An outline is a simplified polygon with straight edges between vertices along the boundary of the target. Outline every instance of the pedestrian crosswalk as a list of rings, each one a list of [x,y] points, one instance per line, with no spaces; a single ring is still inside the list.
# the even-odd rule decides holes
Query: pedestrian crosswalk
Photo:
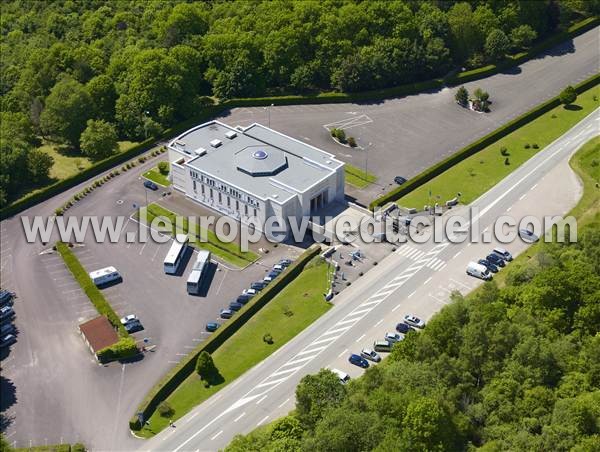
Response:
[[[416,248],[411,246],[406,245],[400,247],[397,252],[400,255],[412,260],[418,260],[424,256],[425,252]],[[436,271],[440,270],[447,264],[440,259],[434,257],[430,259],[426,266]]]

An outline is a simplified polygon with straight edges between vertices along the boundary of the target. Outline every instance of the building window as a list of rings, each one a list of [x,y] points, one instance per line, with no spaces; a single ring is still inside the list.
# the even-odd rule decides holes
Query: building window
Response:
[[[230,203],[231,199],[228,195],[227,197],[227,206],[230,207],[231,201]]]
[[[193,190],[196,191],[197,189],[196,180],[193,180]]]
[[[247,217],[248,213],[248,206],[246,205],[244,205],[244,213]]]
[[[256,208],[252,209],[254,210],[254,217],[257,217],[257,209]]]
[[[222,203],[222,195],[219,191],[218,196],[218,202],[221,203]]]
[[[239,211],[239,201],[236,200],[236,211]]]
[[[213,190],[214,189],[210,188],[210,197],[212,200],[214,196],[213,194]]]
[[[202,183],[201,188],[201,192],[203,196],[205,193],[205,187]]]

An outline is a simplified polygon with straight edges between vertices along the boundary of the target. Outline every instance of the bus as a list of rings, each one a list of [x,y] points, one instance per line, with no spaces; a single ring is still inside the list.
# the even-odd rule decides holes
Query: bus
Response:
[[[186,250],[188,241],[188,236],[184,234],[177,234],[164,260],[164,272],[167,274],[176,274],[178,270]]]
[[[200,250],[197,257],[196,261],[190,274],[187,281],[187,290],[188,294],[198,294],[201,287],[204,274],[206,273],[210,264],[211,252],[204,250]]]

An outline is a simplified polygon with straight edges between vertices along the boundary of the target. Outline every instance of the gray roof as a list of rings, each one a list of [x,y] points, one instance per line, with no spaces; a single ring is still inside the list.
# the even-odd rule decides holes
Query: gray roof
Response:
[[[303,192],[317,183],[343,165],[341,161],[335,159],[333,155],[258,124],[254,124],[244,129],[230,127],[217,121],[212,121],[189,130],[172,141],[169,146],[187,153],[190,157],[188,165],[257,197],[263,199],[270,198],[281,203],[293,196],[296,192]],[[235,131],[238,135],[233,138],[227,138],[225,133]],[[215,148],[210,144],[216,139],[222,143]]]

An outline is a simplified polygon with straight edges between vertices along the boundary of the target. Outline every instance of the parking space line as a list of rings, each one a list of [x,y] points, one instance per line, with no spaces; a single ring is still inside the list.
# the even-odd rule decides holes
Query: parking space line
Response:
[[[211,436],[211,440],[214,440],[223,433],[223,430],[220,430],[219,432],[212,437]]]
[[[268,397],[268,395],[264,395],[263,397],[256,402],[257,405],[261,403],[263,401]]]
[[[277,407],[279,408],[283,407],[290,399],[291,398],[288,398]]]
[[[456,280],[452,278],[448,278],[455,283],[464,287],[469,290],[470,290],[473,288],[468,285],[459,281]]]
[[[338,356],[338,358],[342,357],[348,350],[349,349],[344,349]]]
[[[380,325],[384,320],[385,319],[382,319],[378,321],[374,326],[376,327]]]
[[[355,342],[357,343],[361,341],[366,335],[367,334],[365,334],[361,335],[358,339],[357,338]]]
[[[422,284],[425,285],[431,281],[432,277],[430,277]]]
[[[398,308],[400,308],[401,305],[399,304],[391,310],[393,311],[391,312],[395,312]]]
[[[245,414],[245,412],[243,412],[243,413],[239,415],[239,416],[234,419],[234,422],[236,422],[240,420]]]

